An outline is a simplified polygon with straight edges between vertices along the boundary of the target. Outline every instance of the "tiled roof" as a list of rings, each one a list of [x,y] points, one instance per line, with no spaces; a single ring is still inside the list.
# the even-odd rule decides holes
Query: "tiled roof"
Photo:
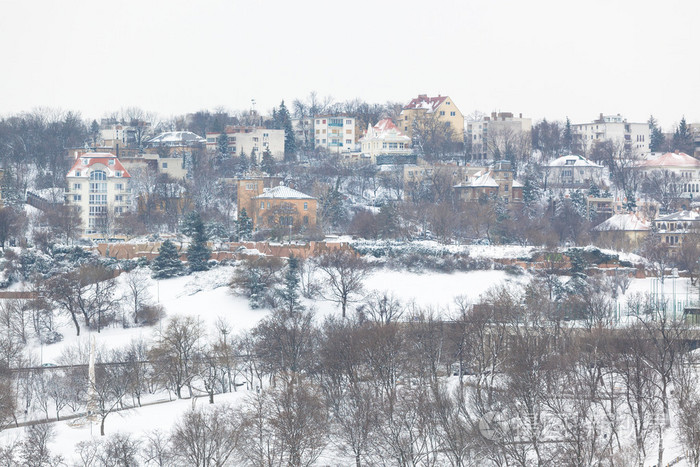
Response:
[[[436,111],[439,106],[446,100],[448,96],[429,97],[426,95],[419,95],[418,97],[411,100],[408,105],[405,106],[404,109],[409,110],[416,110],[420,109],[427,110],[428,113],[432,113]]]
[[[108,176],[113,177],[116,171],[121,171],[121,178],[130,178],[130,175],[115,155],[110,153],[87,153],[83,154],[77,158],[66,176],[76,176],[76,171],[90,168],[97,164],[104,165],[108,172]],[[86,176],[88,175],[87,170],[84,174],[80,175]],[[110,160],[115,162],[111,165],[109,164]]]
[[[684,153],[670,153],[670,152],[654,158],[646,160],[640,163],[637,167],[644,168],[680,167],[695,168],[700,168],[700,160],[697,159]]]
[[[312,197],[301,192],[286,186],[282,185],[266,190],[260,195],[254,197],[253,199],[316,199]]]

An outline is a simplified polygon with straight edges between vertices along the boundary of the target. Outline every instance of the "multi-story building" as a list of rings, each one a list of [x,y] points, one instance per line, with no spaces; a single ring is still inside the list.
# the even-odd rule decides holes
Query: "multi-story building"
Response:
[[[700,233],[700,212],[689,210],[683,210],[658,217],[653,221],[655,229],[660,237],[661,242],[669,246],[677,247],[682,244],[685,237],[690,234],[696,234]]]
[[[516,117],[511,112],[492,112],[490,116],[484,116],[474,119],[470,119],[466,121],[465,130],[465,137],[471,148],[471,158],[477,160],[494,159],[497,148],[502,155],[505,151],[504,146],[523,136],[523,134],[531,132],[532,126],[532,120],[529,118],[524,118],[521,113]]]
[[[439,120],[447,123],[451,130],[451,139],[455,142],[464,142],[464,116],[449,96],[428,97],[426,94],[422,94],[411,100],[402,110],[397,124],[398,128],[412,139],[413,133],[414,122],[418,119],[434,116]]]
[[[249,176],[248,178],[235,180],[237,188],[237,211],[239,215],[244,208],[251,219],[254,208],[253,203],[253,198],[261,194],[267,189],[273,188],[280,185],[283,181],[282,177],[266,176],[261,174]]]
[[[253,222],[254,229],[277,228],[288,228],[297,231],[315,227],[317,220],[317,199],[284,185],[279,185],[272,188],[264,189],[262,193],[252,198],[252,211],[250,216]]]
[[[604,166],[595,163],[579,155],[568,155],[557,158],[544,167],[545,187],[589,188],[591,184],[598,184],[603,180],[606,170]]]
[[[648,177],[657,172],[671,176],[667,181],[670,183],[675,183],[679,197],[691,199],[700,197],[700,160],[683,153],[677,151],[673,153],[667,153],[655,156],[641,162],[636,167],[642,171],[644,176]]]
[[[303,118],[298,118],[292,119],[292,127],[294,131],[297,146],[304,149],[313,149],[315,141],[314,132],[314,118],[310,117]]]
[[[404,155],[411,154],[411,141],[409,137],[401,132],[395,124],[389,119],[383,119],[374,126],[368,126],[365,135],[360,139],[362,156],[371,159],[371,163],[376,163],[377,155],[392,154]]]
[[[149,122],[134,120],[129,125],[114,119],[102,119],[100,126],[99,141],[101,149],[112,151],[117,157],[125,155],[133,155],[139,152],[145,145],[146,141],[151,133],[151,126]]]
[[[130,175],[115,155],[110,153],[86,153],[77,157],[67,176],[66,203],[79,209],[83,227],[83,235],[87,237],[103,237],[112,233],[115,217],[126,211],[131,204]]]
[[[649,152],[650,135],[651,133],[648,123],[633,123],[629,122],[619,114],[605,116],[601,113],[599,118],[590,123],[574,124],[571,125],[573,135],[582,148],[587,152],[591,150],[596,142],[602,142],[608,140],[622,144],[624,148],[638,155]]]
[[[314,135],[315,148],[320,148],[325,149],[332,153],[350,152],[354,149],[356,140],[355,119],[351,117],[340,115],[325,115],[314,117]]]
[[[453,187],[462,201],[475,202],[485,198],[499,198],[508,203],[519,203],[523,201],[523,185],[514,179],[514,175],[510,161],[496,161],[495,163],[476,172],[468,175],[465,181]]]
[[[244,152],[249,158],[253,152],[256,156],[259,163],[263,154],[268,149],[273,158],[280,160],[284,159],[285,141],[285,134],[283,130],[246,126],[227,126],[225,130],[226,137],[228,138],[228,150],[230,155],[239,156]],[[219,139],[222,133],[212,132],[207,132],[206,137],[206,147],[208,152],[216,152],[219,147]]]

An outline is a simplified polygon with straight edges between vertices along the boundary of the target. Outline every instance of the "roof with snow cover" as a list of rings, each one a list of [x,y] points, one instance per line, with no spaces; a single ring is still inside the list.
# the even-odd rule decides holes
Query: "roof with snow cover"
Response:
[[[426,95],[419,95],[418,97],[411,100],[408,105],[405,106],[404,109],[409,110],[427,110],[427,113],[431,113],[435,112],[440,105],[446,100],[448,96],[429,97]]]
[[[566,155],[558,158],[549,163],[548,166],[551,167],[569,166],[580,167],[603,168],[603,166],[595,163],[579,155]]]
[[[676,167],[700,168],[700,160],[697,159],[684,153],[672,153],[670,152],[654,158],[646,160],[638,164],[638,167],[643,168],[653,168]]]
[[[651,226],[649,222],[643,219],[636,214],[632,213],[633,214],[618,214],[614,215],[595,227],[594,230],[599,231],[647,231],[651,229]]]
[[[76,158],[75,162],[66,176],[73,177],[79,176],[75,173],[77,171],[81,172],[81,176],[88,176],[88,170],[98,163],[106,167],[107,176],[112,177],[116,176],[117,171],[121,172],[121,178],[130,178],[130,175],[115,155],[111,153],[102,153],[96,152],[94,153],[86,153]]]
[[[266,190],[260,195],[254,197],[253,199],[316,199],[311,196],[305,194],[301,192],[284,185],[280,185]]]

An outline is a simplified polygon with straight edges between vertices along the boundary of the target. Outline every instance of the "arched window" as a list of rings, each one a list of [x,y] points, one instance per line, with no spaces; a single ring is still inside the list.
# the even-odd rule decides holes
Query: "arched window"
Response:
[[[101,181],[106,181],[106,172],[101,170],[96,170],[91,172],[90,176],[90,180]]]

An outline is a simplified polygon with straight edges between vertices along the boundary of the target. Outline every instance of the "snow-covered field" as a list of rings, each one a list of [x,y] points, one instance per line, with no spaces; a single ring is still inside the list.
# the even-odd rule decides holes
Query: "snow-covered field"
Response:
[[[153,302],[162,303],[167,316],[184,315],[197,317],[211,333],[218,318],[225,318],[232,326],[235,333],[253,328],[269,311],[263,309],[253,310],[248,305],[248,300],[232,293],[228,284],[235,271],[234,266],[221,266],[212,270],[182,277],[157,281],[147,278],[149,294]],[[517,276],[494,270],[447,273],[427,272],[423,274],[386,269],[380,269],[373,272],[365,281],[365,292],[377,291],[392,294],[404,304],[413,304],[446,313],[454,303],[456,297],[463,297],[472,302],[491,287],[507,283],[510,287],[524,285],[529,279],[529,275]],[[117,412],[110,415],[106,423],[107,434],[120,432],[142,437],[156,429],[167,432],[181,415],[194,405],[190,399],[170,402]],[[41,347],[36,345],[31,349],[38,363],[57,362],[63,350],[79,342],[86,343],[90,335],[95,336],[97,346],[107,349],[123,346],[136,338],[152,339],[156,328],[108,328],[99,333],[85,331],[80,338],[76,337],[72,324],[64,317],[59,330],[65,335],[62,342]],[[70,465],[76,458],[75,446],[80,442],[99,437],[99,426],[97,422],[74,428],[67,421],[54,422],[56,437],[50,446],[54,453],[63,455]],[[692,296],[686,279],[669,280],[664,285],[664,295],[670,298],[674,293],[679,300]],[[305,303],[316,311],[316,319],[321,320],[326,316],[340,313],[336,303],[320,300]],[[653,292],[661,285],[653,279],[633,279],[626,296],[636,292]],[[216,395],[216,403],[238,404],[248,392],[241,389],[238,393]],[[23,428],[0,432],[0,444],[22,437]],[[669,453],[678,451],[673,435],[669,432],[667,443]],[[120,293],[124,291],[126,275],[119,277]],[[207,405],[207,398],[195,399],[196,404]],[[323,464],[341,465],[326,457]],[[165,394],[147,400],[168,399]],[[619,303],[626,299],[621,297]]]

